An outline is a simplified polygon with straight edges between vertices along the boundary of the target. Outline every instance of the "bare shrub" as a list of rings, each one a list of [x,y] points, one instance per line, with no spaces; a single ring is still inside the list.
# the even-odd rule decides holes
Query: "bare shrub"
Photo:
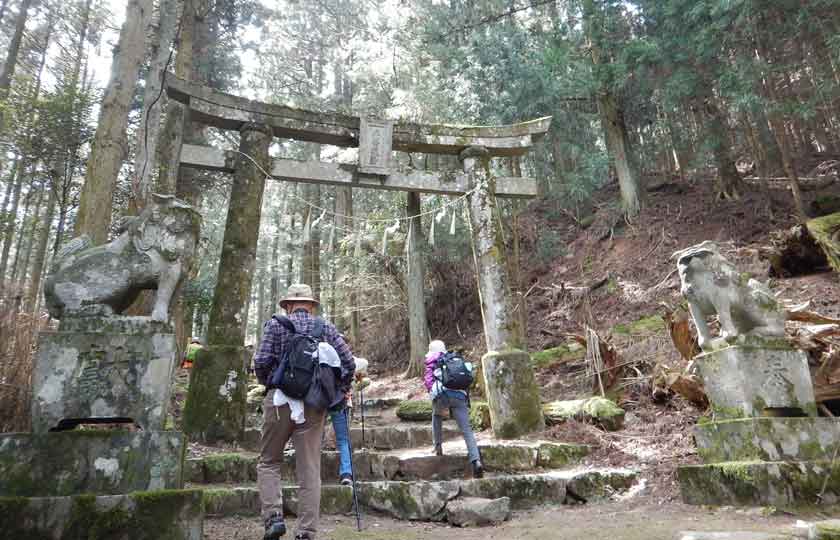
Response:
[[[472,345],[477,336],[473,335],[475,328],[482,328],[480,304],[474,268],[471,259],[463,260],[432,258],[427,273],[431,282],[431,295],[427,299],[427,312],[432,339],[442,339],[448,346],[460,344],[464,345],[468,344]]]
[[[45,326],[48,320],[47,316],[37,317],[19,311],[19,303],[16,298],[10,297],[0,304],[0,432],[11,432],[28,431],[30,427],[30,410],[33,363],[36,342],[38,331]]]

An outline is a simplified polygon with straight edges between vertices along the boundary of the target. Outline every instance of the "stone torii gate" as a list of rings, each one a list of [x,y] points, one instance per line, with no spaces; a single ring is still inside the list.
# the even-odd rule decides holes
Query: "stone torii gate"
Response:
[[[524,156],[549,129],[551,116],[513,125],[467,127],[444,125],[427,125],[361,118],[332,112],[323,113],[258,102],[227,94],[166,74],[167,95],[187,108],[190,120],[225,130],[237,130],[241,134],[239,152],[179,143],[179,166],[234,173],[234,180],[217,285],[208,328],[208,346],[196,363],[184,418],[186,432],[205,440],[232,439],[241,431],[244,413],[235,405],[244,389],[240,348],[245,340],[240,316],[249,297],[255,262],[265,171],[278,180],[409,192],[409,206],[419,211],[419,193],[468,195],[468,206],[486,344],[490,352],[483,362],[493,425],[497,435],[513,437],[543,425],[537,392],[527,354],[515,349],[524,349],[524,332],[518,323],[505,262],[503,237],[496,207],[496,197],[531,198],[537,195],[536,181],[530,178],[493,176],[490,167],[490,158]],[[309,161],[269,158],[268,151],[272,137],[360,149],[358,166]],[[463,168],[458,171],[429,171],[393,166],[392,150],[458,156]],[[414,322],[419,311],[425,319],[421,275],[415,291],[409,290],[409,319]],[[512,363],[528,365],[524,376],[509,369]],[[511,415],[511,409],[525,409],[524,416]],[[508,380],[491,385],[494,375]],[[510,386],[507,391],[497,392],[495,386]],[[523,392],[534,397],[523,404]],[[236,235],[236,242],[228,242],[228,234]]]

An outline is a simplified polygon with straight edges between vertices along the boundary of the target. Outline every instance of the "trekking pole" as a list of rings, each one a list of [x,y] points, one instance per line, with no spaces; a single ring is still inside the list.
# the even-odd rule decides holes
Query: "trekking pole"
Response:
[[[352,491],[357,527],[357,529],[360,533],[362,529],[361,524],[361,515],[356,486],[356,475],[353,460],[353,450],[351,437],[349,435],[349,428],[347,437],[350,456],[350,463],[352,483]],[[349,427],[349,412],[347,408],[345,408],[345,413]]]
[[[359,391],[360,397],[360,409],[361,421],[362,443],[362,448],[366,448],[365,439],[365,422],[364,407],[363,388],[360,387]]]

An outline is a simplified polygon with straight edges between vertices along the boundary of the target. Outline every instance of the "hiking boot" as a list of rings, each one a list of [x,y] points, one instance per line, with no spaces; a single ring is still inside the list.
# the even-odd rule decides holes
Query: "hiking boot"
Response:
[[[340,484],[344,486],[351,486],[353,482],[353,480],[352,475],[348,473],[345,473],[340,475]]]
[[[480,460],[476,460],[472,462],[473,478],[483,478],[484,474],[483,467]]]
[[[277,540],[286,533],[286,526],[283,517],[278,513],[274,513],[265,520],[265,532],[263,540]]]
[[[439,457],[444,455],[443,454],[442,445],[438,444],[434,446],[435,455]]]
[[[299,533],[295,536],[295,540],[314,540],[314,536],[312,536],[308,533],[304,532],[303,533]]]

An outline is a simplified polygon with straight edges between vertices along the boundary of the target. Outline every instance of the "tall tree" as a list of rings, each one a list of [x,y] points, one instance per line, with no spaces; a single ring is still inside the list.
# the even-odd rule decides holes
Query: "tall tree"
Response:
[[[17,64],[25,28],[29,13],[33,0],[22,0],[19,9],[15,24],[15,27],[3,66],[0,72],[0,104],[7,99],[8,93]],[[0,133],[5,132],[5,123],[3,111],[3,107],[0,107]]]
[[[156,171],[158,141],[161,128],[161,115],[165,102],[163,85],[167,67],[172,57],[172,47],[178,24],[178,0],[162,0],[159,4],[159,12],[152,41],[150,66],[147,72],[144,88],[143,109],[137,134],[137,150],[135,156],[134,173],[132,181],[132,204],[136,211],[145,207],[153,188],[152,180]]]
[[[624,6],[622,2],[611,0],[582,0],[582,15],[589,53],[593,68],[595,85],[594,91],[607,148],[613,161],[620,187],[622,207],[627,217],[632,217],[640,212],[644,199],[644,189],[642,179],[639,173],[637,158],[630,146],[630,141],[621,94],[623,83],[619,76],[621,72],[616,65],[621,63],[618,55],[620,42],[615,37],[628,34],[623,15]]]
[[[75,226],[76,235],[88,234],[95,245],[104,243],[108,236],[111,218],[111,213],[103,210],[112,208],[117,177],[128,152],[126,131],[128,116],[141,66],[146,54],[145,40],[153,12],[153,0],[129,0],[126,11],[126,17],[112,64],[111,76],[102,101],[99,122],[89,158]]]

